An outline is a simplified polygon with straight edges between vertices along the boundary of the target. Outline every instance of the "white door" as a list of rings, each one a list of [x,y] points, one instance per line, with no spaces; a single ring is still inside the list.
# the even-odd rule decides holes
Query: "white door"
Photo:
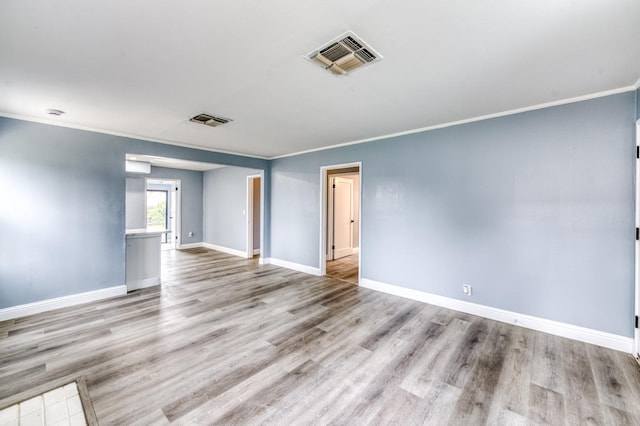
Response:
[[[638,228],[640,228],[640,155],[640,121],[638,121],[636,127],[637,150],[636,169],[636,221],[635,219],[636,227],[635,258],[635,310],[633,356],[640,360],[640,331],[638,322],[640,315],[640,237]]]
[[[339,178],[335,177],[333,181],[333,260],[353,254],[353,182],[349,179]]]
[[[176,237],[178,235],[177,230],[177,200],[178,187],[176,182],[172,182],[171,201],[171,208],[169,214],[169,223],[170,237],[167,241],[172,249],[176,249],[178,241]]]

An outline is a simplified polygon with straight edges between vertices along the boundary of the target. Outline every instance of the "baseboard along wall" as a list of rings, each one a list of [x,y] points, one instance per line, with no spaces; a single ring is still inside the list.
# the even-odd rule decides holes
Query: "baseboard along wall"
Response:
[[[94,301],[125,295],[127,292],[126,284],[82,293],[80,293],[61,297],[0,309],[0,321],[4,321],[35,314]]]
[[[551,334],[632,354],[633,348],[633,338],[614,334],[560,322],[460,300],[385,283],[361,277],[359,285],[365,288],[414,300],[446,308]],[[52,310],[123,295],[127,293],[126,284],[112,287],[21,305],[0,309],[0,322]],[[259,258],[259,264],[271,264],[293,270],[318,276],[321,269],[309,266],[274,258]],[[192,246],[207,248],[246,258],[246,253],[237,250],[206,243],[196,243]]]
[[[367,279],[361,277],[360,286],[370,289],[410,299],[458,311],[547,333],[632,354],[633,338],[609,333],[565,323],[527,315],[483,305],[473,303],[389,284]]]
[[[233,255],[238,256],[243,258],[247,258],[247,254],[246,251],[239,250],[226,247],[208,243],[204,242],[206,243],[202,243],[201,247]]]
[[[282,260],[275,258],[260,258],[260,264],[271,264],[282,267],[317,276],[320,276],[320,269],[318,268],[287,261]]]

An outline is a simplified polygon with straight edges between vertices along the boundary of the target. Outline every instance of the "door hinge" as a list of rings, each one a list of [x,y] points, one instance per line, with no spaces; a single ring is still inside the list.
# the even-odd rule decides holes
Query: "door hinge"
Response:
[[[636,241],[640,240],[640,228],[638,228],[636,226],[635,230],[636,231],[635,233],[635,237]]]
[[[639,317],[637,316],[635,316],[635,327],[636,329],[640,327],[638,327],[639,323]]]
[[[636,147],[636,158],[639,159],[640,159],[640,145]]]
[[[335,190],[336,186],[334,183],[332,186]]]
[[[335,245],[332,245],[331,249],[332,247],[332,250],[335,250]]]

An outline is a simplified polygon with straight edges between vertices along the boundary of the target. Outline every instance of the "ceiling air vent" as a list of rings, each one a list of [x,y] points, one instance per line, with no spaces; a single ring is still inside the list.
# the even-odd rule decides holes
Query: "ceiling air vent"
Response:
[[[344,33],[305,56],[307,58],[317,62],[326,69],[338,75],[342,75],[362,66],[382,59],[381,55],[365,43],[357,36],[353,32],[349,31]]]
[[[190,119],[191,122],[198,123],[214,127],[233,121],[233,120],[216,116],[211,115],[202,113],[195,116]]]

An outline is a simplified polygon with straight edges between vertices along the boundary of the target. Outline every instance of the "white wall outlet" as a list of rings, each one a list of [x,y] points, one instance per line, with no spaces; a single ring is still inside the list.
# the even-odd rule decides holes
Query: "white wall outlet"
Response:
[[[465,284],[463,284],[463,294],[467,296],[469,296],[472,294],[472,290],[471,285]]]
[[[193,232],[189,232],[188,235],[189,237],[193,237],[194,233],[193,235]]]

